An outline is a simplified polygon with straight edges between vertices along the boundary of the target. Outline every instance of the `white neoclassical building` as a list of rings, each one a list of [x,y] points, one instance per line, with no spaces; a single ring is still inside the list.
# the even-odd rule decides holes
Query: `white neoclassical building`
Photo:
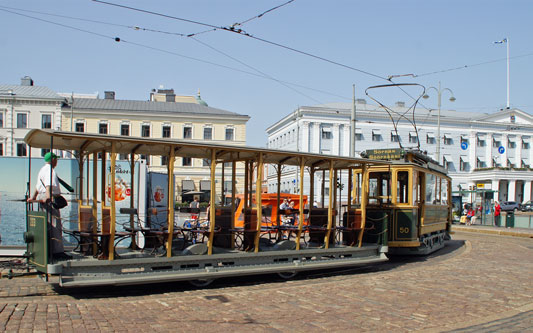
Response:
[[[444,110],[439,111],[417,108],[415,115],[416,129],[404,119],[398,123],[396,131],[387,112],[375,105],[367,104],[363,98],[356,101],[355,146],[355,156],[368,149],[387,148],[409,148],[418,147],[447,168],[453,180],[453,191],[481,188],[497,191],[496,199],[522,202],[532,199],[533,171],[532,167],[533,153],[531,146],[533,138],[533,116],[518,109],[506,109],[491,113],[479,113]],[[299,108],[267,128],[268,144],[269,148],[345,156],[350,156],[350,119],[352,103],[334,103],[323,105]],[[286,168],[282,175],[281,190],[287,192],[292,192],[297,189],[297,178],[294,169]],[[398,102],[390,109],[401,114],[408,110],[403,102]],[[268,191],[275,191],[275,175],[269,170]],[[440,143],[440,152],[436,151]]]

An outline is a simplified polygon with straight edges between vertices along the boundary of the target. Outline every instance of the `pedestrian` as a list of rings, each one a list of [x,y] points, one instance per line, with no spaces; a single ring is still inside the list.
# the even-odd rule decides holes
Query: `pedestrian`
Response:
[[[279,210],[284,210],[289,209],[289,204],[287,199],[284,199],[282,203],[279,208],[281,209]]]
[[[193,201],[190,203],[191,213],[191,219],[197,221],[199,217],[199,198],[197,197],[195,197]]]
[[[495,201],[494,213],[495,221],[495,226],[499,227],[500,225],[501,207],[498,201]]]
[[[33,196],[26,201],[31,202],[39,202],[39,210],[48,212],[52,217],[49,223],[49,228],[51,231],[51,247],[52,257],[57,260],[67,260],[73,258],[64,252],[61,217],[60,210],[57,205],[53,205],[53,198],[61,196],[59,179],[54,169],[57,165],[58,156],[51,152],[47,152],[44,156],[45,165],[40,170],[37,178],[37,182]]]

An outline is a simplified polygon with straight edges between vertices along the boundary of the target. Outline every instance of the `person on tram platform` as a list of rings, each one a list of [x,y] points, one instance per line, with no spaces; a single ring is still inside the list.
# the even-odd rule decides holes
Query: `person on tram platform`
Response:
[[[61,217],[60,210],[52,204],[53,198],[61,195],[59,180],[57,174],[54,169],[57,165],[58,156],[52,152],[48,152],[44,156],[45,165],[40,170],[38,175],[37,182],[33,195],[27,199],[27,202],[39,202],[39,211],[46,211],[52,214],[52,218],[49,222],[49,228],[51,231],[51,249],[53,258],[57,260],[67,260],[73,258],[64,252]]]

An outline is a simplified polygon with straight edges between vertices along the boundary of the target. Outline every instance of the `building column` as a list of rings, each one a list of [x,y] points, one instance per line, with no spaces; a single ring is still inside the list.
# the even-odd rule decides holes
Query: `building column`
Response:
[[[491,181],[492,185],[491,188],[494,192],[495,190],[495,195],[494,200],[499,201],[500,201],[500,197],[499,188],[500,183],[499,179],[492,179]]]
[[[531,200],[531,181],[529,180],[525,180],[524,183],[524,202],[527,201]]]
[[[303,152],[309,152],[309,122],[305,121],[304,121],[300,130],[301,143],[300,147],[300,151]]]
[[[344,125],[343,128],[343,150],[341,153],[342,156],[351,156],[350,151],[350,126],[346,125]]]
[[[313,145],[311,148],[311,152],[316,153],[320,153],[320,146],[321,138],[320,127],[320,123],[318,122],[314,122],[313,125],[312,135],[313,139]]]
[[[516,180],[509,180],[508,183],[508,201],[516,201]]]
[[[332,153],[334,155],[339,155],[340,139],[340,137],[339,124],[333,124],[332,131],[333,136]]]

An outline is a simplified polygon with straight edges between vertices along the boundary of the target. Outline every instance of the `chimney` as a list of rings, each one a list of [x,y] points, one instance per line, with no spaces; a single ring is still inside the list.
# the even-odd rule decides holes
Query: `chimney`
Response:
[[[34,84],[33,80],[28,76],[23,76],[25,77],[21,78],[21,86],[33,86]]]
[[[114,100],[115,98],[115,92],[113,91],[104,91],[105,99],[107,99]]]
[[[395,104],[396,107],[405,107],[405,102],[399,101],[398,100]]]

